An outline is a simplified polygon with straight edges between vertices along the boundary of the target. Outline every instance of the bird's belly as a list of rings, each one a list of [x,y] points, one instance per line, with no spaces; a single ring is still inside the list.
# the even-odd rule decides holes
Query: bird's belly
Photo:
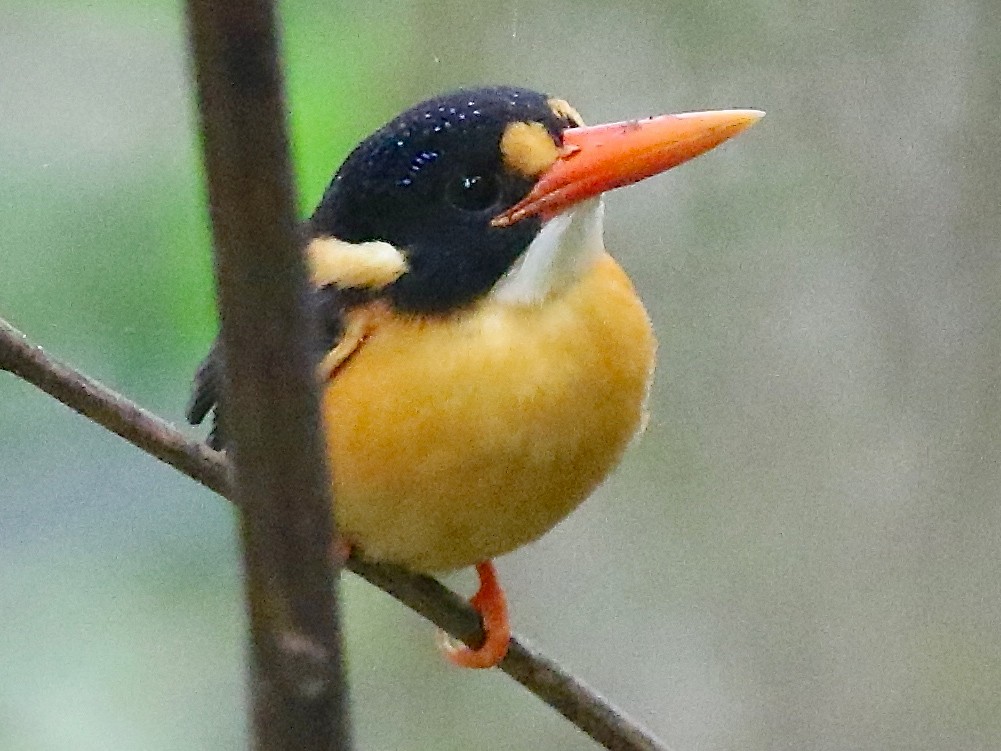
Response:
[[[392,318],[382,323],[325,388],[324,400],[339,529],[361,555],[425,571],[457,568],[506,553],[540,536],[578,505],[608,475],[642,422],[655,347],[649,321],[625,274],[607,255],[570,291],[537,307],[513,307],[486,303],[461,316],[437,321]]]

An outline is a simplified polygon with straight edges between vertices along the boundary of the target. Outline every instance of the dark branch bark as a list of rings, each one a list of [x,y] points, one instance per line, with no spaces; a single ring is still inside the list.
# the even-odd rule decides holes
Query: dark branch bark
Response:
[[[225,456],[187,439],[170,424],[86,376],[53,359],[4,320],[0,318],[0,368],[22,378],[93,421],[221,495],[233,501]],[[537,652],[516,636],[500,668],[610,751],[665,751],[669,748],[583,683]],[[351,559],[348,568],[453,636],[474,645],[482,640],[478,617],[460,597],[435,580],[400,569]]]
[[[251,748],[255,751],[346,751],[350,746],[337,600],[339,561],[332,553],[335,534],[330,482],[322,439],[312,342],[316,324],[307,305],[307,275],[297,241],[296,220],[274,10],[271,0],[188,0],[188,14],[214,242],[227,408],[227,429],[233,461],[233,492],[238,501],[250,635]]]

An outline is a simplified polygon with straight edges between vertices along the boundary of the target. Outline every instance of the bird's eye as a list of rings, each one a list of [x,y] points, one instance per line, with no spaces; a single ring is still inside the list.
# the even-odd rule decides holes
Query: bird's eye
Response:
[[[452,181],[448,188],[448,199],[455,207],[468,211],[482,211],[494,205],[498,196],[498,186],[495,178],[487,174],[474,174],[460,176]]]

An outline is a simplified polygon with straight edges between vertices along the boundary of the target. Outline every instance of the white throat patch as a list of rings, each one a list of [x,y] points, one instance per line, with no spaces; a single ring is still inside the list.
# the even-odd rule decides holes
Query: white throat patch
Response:
[[[603,203],[600,196],[582,202],[545,223],[531,244],[489,293],[492,298],[506,303],[527,305],[539,303],[551,295],[567,288],[577,281],[603,252]]]

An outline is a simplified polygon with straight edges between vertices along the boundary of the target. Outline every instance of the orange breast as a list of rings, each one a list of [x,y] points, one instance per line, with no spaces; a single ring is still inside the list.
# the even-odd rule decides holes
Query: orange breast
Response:
[[[340,530],[362,555],[424,571],[458,568],[506,553],[540,536],[578,505],[610,473],[643,420],[645,400],[654,360],[655,345],[649,320],[626,275],[610,256],[604,256],[573,288],[537,306],[513,306],[488,301],[459,316],[443,320],[391,317],[383,321],[326,386],[324,403]]]

